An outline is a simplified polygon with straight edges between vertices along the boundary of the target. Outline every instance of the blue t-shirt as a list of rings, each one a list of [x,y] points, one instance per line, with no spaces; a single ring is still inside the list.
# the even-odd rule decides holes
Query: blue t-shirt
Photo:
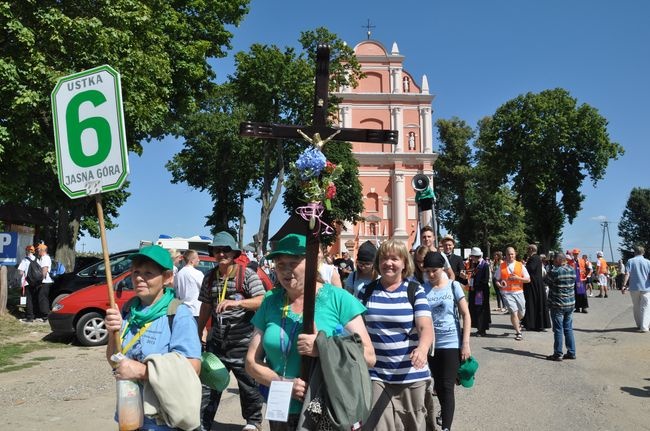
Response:
[[[125,354],[128,358],[143,362],[148,355],[156,353],[163,354],[174,351],[188,358],[195,359],[201,359],[201,344],[198,334],[197,323],[188,307],[181,303],[177,308],[173,321],[173,332],[170,328],[168,315],[164,315],[153,321],[149,327]],[[129,327],[122,340],[122,347],[127,346],[140,329]],[[122,333],[127,324],[129,319],[124,319],[122,327]]]
[[[156,353],[161,354],[176,352],[190,359],[201,359],[201,344],[198,334],[197,324],[190,309],[184,304],[179,304],[174,317],[171,330],[169,323],[169,318],[166,314],[153,321],[149,327],[125,354],[128,358],[143,362],[147,356]],[[145,416],[142,429],[154,431],[161,431],[176,430],[165,425],[158,425],[155,419]],[[140,328],[129,328],[121,341],[123,347],[128,345],[138,332]],[[128,322],[128,319],[124,319],[122,326],[121,335]]]
[[[650,290],[650,260],[646,259],[641,254],[633,258],[629,259],[626,265],[626,270],[629,275],[628,285],[630,291],[646,291]]]
[[[433,288],[427,281],[424,287],[429,306],[431,311],[435,336],[435,349],[444,349],[459,348],[460,344],[460,325],[457,317],[457,305],[459,300],[466,297],[460,283],[450,280],[444,288]]]
[[[385,290],[380,280],[367,302],[366,324],[375,352],[377,360],[375,365],[370,371],[371,379],[389,383],[406,384],[429,379],[430,375],[429,368],[415,369],[411,364],[410,354],[419,345],[419,337],[415,324],[415,318],[424,317],[430,318],[431,314],[422,285],[417,287],[413,307],[409,301],[407,287],[409,282],[404,280],[398,288],[392,291]]]

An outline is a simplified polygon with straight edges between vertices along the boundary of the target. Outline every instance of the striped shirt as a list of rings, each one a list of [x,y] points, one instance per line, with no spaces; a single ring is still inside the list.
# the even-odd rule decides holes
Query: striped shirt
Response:
[[[421,317],[431,318],[431,313],[423,287],[419,286],[416,290],[414,308],[410,304],[407,291],[408,281],[403,281],[399,287],[391,292],[385,290],[380,281],[367,302],[366,324],[375,352],[377,361],[374,368],[370,369],[370,379],[389,383],[404,384],[429,379],[431,375],[427,366],[421,369],[415,369],[412,365],[410,357],[411,352],[418,346],[419,338],[414,319]]]
[[[559,267],[553,267],[548,274],[547,279],[549,287],[548,304],[550,308],[573,309],[575,302],[575,289],[576,271],[571,267],[565,264]]]

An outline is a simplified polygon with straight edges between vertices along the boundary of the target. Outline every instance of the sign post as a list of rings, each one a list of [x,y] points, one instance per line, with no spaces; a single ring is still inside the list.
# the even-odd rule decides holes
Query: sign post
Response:
[[[122,104],[120,74],[108,65],[97,67],[60,78],[51,95],[58,178],[60,187],[65,194],[72,199],[95,196],[107,282],[108,295],[111,307],[115,307],[112,276],[106,239],[101,193],[117,190],[122,186],[129,172],[128,160]],[[118,352],[121,347],[118,343]],[[115,339],[120,343],[119,337]]]

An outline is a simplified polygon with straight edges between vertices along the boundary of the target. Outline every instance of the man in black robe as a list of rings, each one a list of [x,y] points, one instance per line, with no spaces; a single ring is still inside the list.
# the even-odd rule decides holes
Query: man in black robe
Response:
[[[528,247],[528,259],[526,263],[526,268],[530,276],[530,283],[524,284],[524,295],[526,302],[526,312],[523,324],[528,331],[542,331],[551,327],[550,317],[548,308],[546,291],[544,285],[543,263],[540,257],[537,253],[537,246],[531,243]]]
[[[443,253],[447,259],[455,277],[455,280],[459,282],[464,285],[468,285],[468,277],[467,279],[465,264],[462,257],[454,254],[455,242],[454,238],[450,235],[446,235],[441,242],[443,249]]]

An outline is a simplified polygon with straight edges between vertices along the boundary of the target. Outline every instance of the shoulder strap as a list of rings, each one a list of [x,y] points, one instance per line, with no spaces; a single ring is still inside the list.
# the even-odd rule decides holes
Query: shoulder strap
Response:
[[[241,293],[243,293],[243,285],[245,277],[246,266],[243,265],[239,263],[237,263],[238,267],[238,273],[237,273],[235,282],[236,286],[236,292]]]
[[[179,305],[183,304],[183,303],[180,299],[176,298],[174,298],[170,303],[168,306],[167,311],[168,320],[170,331],[172,330],[173,325],[173,321]]]
[[[414,281],[409,281],[407,289],[407,293],[408,299],[413,309],[415,308],[415,296],[417,289],[420,285],[418,282]]]
[[[366,305],[368,300],[374,291],[377,286],[380,280],[376,279],[367,284],[364,291],[360,296],[359,298],[364,306]]]

